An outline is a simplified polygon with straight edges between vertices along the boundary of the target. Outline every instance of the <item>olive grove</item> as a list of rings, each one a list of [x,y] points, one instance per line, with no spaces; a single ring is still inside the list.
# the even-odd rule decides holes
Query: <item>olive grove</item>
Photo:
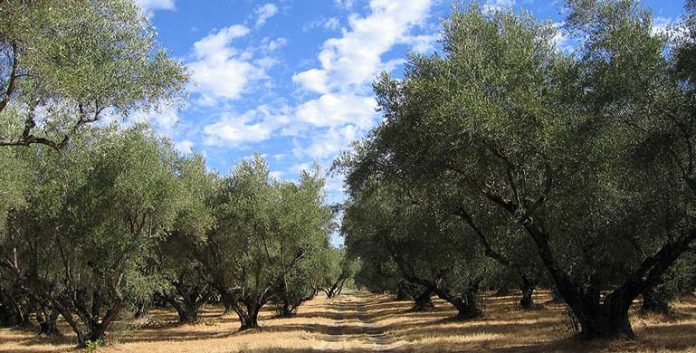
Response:
[[[348,250],[361,257],[379,256],[391,260],[403,279],[411,279],[415,271],[433,267],[397,259],[408,254],[388,241],[398,234],[411,239],[404,249],[422,250],[426,241],[433,241],[443,233],[449,233],[469,248],[453,266],[466,266],[482,255],[518,271],[524,285],[548,278],[581,325],[583,337],[634,337],[628,316],[630,305],[639,296],[649,299],[671,273],[670,268],[691,249],[696,238],[694,218],[694,136],[693,17],[686,16],[681,33],[655,32],[651,14],[636,1],[569,0],[565,27],[578,41],[571,53],[555,47],[556,28],[552,24],[539,22],[530,15],[499,11],[489,14],[475,4],[457,11],[444,22],[442,55],[412,55],[401,80],[384,74],[373,85],[384,121],[338,162],[338,168],[346,172],[350,196],[345,231]],[[419,227],[409,226],[412,216],[408,209],[421,206],[437,220],[432,229],[420,234],[425,216],[417,216]],[[383,249],[361,247],[363,237],[386,242]],[[385,196],[394,185],[398,187],[391,198]],[[457,254],[454,246],[444,256]],[[364,218],[385,217],[391,221]]]

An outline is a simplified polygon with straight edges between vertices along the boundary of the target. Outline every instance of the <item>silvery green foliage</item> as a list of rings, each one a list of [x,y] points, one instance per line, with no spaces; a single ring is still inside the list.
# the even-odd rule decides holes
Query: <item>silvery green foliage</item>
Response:
[[[40,143],[58,149],[64,147],[71,135],[82,126],[108,116],[119,117],[135,111],[152,109],[161,103],[171,104],[171,100],[179,97],[187,76],[182,64],[168,57],[167,53],[155,42],[155,32],[132,0],[91,1],[83,0],[49,1],[5,1],[0,6],[0,105],[0,145],[26,145]]]

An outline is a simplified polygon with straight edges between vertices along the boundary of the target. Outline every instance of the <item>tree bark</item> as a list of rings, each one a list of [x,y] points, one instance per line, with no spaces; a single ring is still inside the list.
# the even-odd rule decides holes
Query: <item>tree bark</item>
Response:
[[[594,310],[587,311],[582,318],[578,318],[581,326],[581,336],[586,339],[607,338],[618,338],[623,337],[631,339],[635,337],[628,316],[628,309],[622,305],[614,304],[603,304]]]
[[[168,295],[164,297],[167,302],[176,310],[179,318],[179,323],[185,324],[197,322],[199,317],[199,308],[197,305],[189,303],[181,303],[175,299]]]
[[[522,297],[520,301],[520,306],[524,309],[533,309],[535,306],[533,299],[533,294],[535,287],[534,283],[523,276],[521,282],[521,287]]]
[[[235,311],[235,299],[233,295],[226,291],[218,289],[220,293],[222,302],[224,307],[224,314],[228,314],[234,311]]]
[[[446,301],[455,307],[458,312],[456,318],[460,320],[465,320],[475,318],[482,316],[482,311],[478,308],[476,300],[476,293],[478,288],[478,284],[471,285],[470,288],[466,289],[458,295],[451,294],[448,289],[443,286],[444,281],[441,279],[436,282],[434,290],[438,297]]]
[[[434,308],[431,298],[432,294],[432,289],[425,289],[419,294],[414,298],[414,304],[412,308],[413,311],[425,311]]]
[[[482,314],[481,310],[478,307],[476,302],[475,293],[468,291],[463,294],[463,295],[456,298],[451,303],[455,306],[458,311],[457,318],[460,319],[470,319],[480,317]]]
[[[262,305],[253,300],[247,300],[244,305],[245,307],[243,308],[237,304],[235,306],[235,310],[239,317],[241,326],[240,327],[240,331],[244,331],[250,329],[258,328],[258,314],[260,310]]]
[[[43,336],[54,337],[63,336],[57,326],[57,320],[61,313],[57,309],[53,308],[49,312],[44,307],[41,312],[37,313],[37,320],[39,323],[39,335]]]
[[[332,285],[328,290],[324,290],[328,298],[332,298],[340,294],[341,291],[344,283],[347,278],[344,278],[343,273]]]
[[[8,296],[8,300],[9,299],[14,310],[15,320],[14,325],[24,327],[31,326],[30,315],[30,309],[25,307],[21,302],[13,298]]]

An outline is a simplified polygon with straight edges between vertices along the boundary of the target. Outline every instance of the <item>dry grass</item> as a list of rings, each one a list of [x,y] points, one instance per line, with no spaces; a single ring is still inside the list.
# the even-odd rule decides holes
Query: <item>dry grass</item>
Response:
[[[563,305],[546,303],[543,307],[532,311],[524,311],[516,307],[516,297],[497,297],[487,296],[481,299],[486,315],[481,319],[466,321],[455,321],[451,319],[455,312],[445,303],[436,300],[436,309],[428,312],[411,312],[409,302],[394,302],[387,296],[356,293],[332,299],[318,298],[304,305],[295,318],[273,318],[271,312],[264,312],[260,323],[264,328],[239,334],[236,317],[223,315],[219,307],[206,307],[201,324],[191,325],[176,325],[174,311],[152,311],[148,320],[119,322],[109,336],[110,343],[98,351],[107,353],[144,352],[158,353],[181,352],[283,352],[288,353],[345,351],[358,352],[557,352],[696,352],[696,298],[687,298],[675,304],[677,314],[671,317],[633,317],[633,326],[639,338],[635,341],[585,342],[574,337]],[[72,336],[50,341],[37,336],[31,329],[0,329],[0,352],[75,352]],[[535,298],[539,302],[548,302],[548,293],[543,293]],[[70,332],[63,325],[62,332]]]

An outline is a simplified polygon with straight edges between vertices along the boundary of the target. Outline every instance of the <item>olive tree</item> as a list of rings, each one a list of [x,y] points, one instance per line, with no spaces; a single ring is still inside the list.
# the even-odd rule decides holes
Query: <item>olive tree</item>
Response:
[[[285,317],[293,316],[301,304],[314,298],[318,290],[321,280],[329,270],[327,260],[332,249],[329,240],[329,233],[333,228],[332,211],[324,202],[324,193],[323,189],[325,182],[319,175],[319,168],[311,172],[303,171],[298,183],[284,182],[277,184],[281,194],[281,205],[277,208],[280,213],[280,230],[291,241],[287,243],[299,242],[305,255],[282,276],[273,292],[271,299],[274,303],[279,314]],[[287,261],[286,266],[293,263]]]
[[[166,231],[153,249],[149,261],[153,263],[153,271],[163,277],[168,283],[156,294],[176,309],[181,323],[198,322],[200,307],[214,297],[215,292],[203,263],[199,260],[204,248],[207,235],[214,221],[209,201],[219,177],[206,171],[205,161],[199,154],[191,157],[180,157],[176,162],[177,183],[176,181],[177,198],[175,204],[176,214],[172,227]]]
[[[427,205],[416,195],[408,192],[406,198],[400,188],[383,181],[354,194],[346,208],[343,228],[348,248],[352,254],[368,260],[370,256],[379,256],[384,262],[388,259],[394,263],[402,278],[414,285],[418,285],[425,289],[416,304],[427,307],[431,292],[454,306],[458,311],[457,316],[460,320],[480,316],[481,312],[477,305],[476,295],[490,268],[490,261],[483,256],[483,249],[478,245],[468,229],[449,215]]]
[[[325,293],[328,298],[334,297],[340,294],[346,282],[353,278],[358,266],[359,268],[359,263],[352,258],[348,257],[344,249],[331,249],[327,255],[328,268],[324,276],[321,286],[321,290]]]
[[[187,77],[182,64],[168,57],[167,53],[156,44],[154,30],[132,0],[91,1],[87,0],[47,0],[43,1],[3,1],[0,8],[0,146],[28,146],[34,144],[43,144],[55,149],[66,147],[70,138],[80,127],[98,120],[105,116],[124,116],[131,112],[149,108],[179,96]]]
[[[268,167],[264,159],[257,154],[252,159],[240,162],[234,169],[231,175],[225,179],[213,198],[213,212],[216,221],[207,238],[206,250],[202,259],[206,264],[212,283],[228,305],[236,312],[240,320],[242,330],[258,327],[258,313],[288,282],[288,277],[327,242],[328,232],[327,223],[330,213],[323,203],[323,179],[316,174],[304,172],[298,183],[274,181],[270,178]]]
[[[142,292],[150,294],[158,284],[143,275],[144,254],[173,222],[175,194],[174,153],[171,145],[157,138],[152,131],[141,125],[126,130],[104,129],[90,131],[66,147],[61,154],[46,153],[46,149],[36,149],[36,167],[33,171],[34,183],[28,202],[29,206],[10,216],[8,247],[3,247],[3,266],[40,305],[60,313],[76,334],[79,345],[104,339],[106,331],[121,311],[128,298]]]

